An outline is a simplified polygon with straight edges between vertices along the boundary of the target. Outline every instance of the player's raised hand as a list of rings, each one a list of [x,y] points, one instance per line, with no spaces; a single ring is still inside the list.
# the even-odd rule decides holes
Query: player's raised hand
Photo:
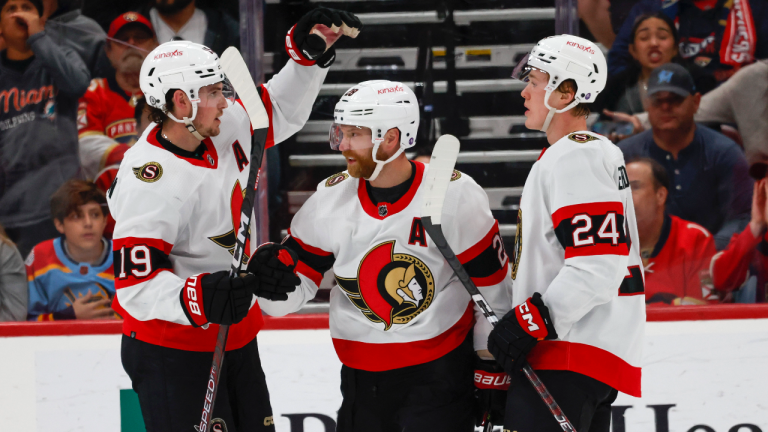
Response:
[[[311,65],[316,64],[323,68],[329,67],[335,59],[335,50],[332,45],[343,35],[356,38],[362,28],[362,23],[354,14],[336,9],[318,7],[304,15],[295,26],[290,29],[286,38],[286,49],[289,55],[298,63],[304,65]]]
[[[511,310],[502,318],[490,333],[488,341],[488,349],[498,363],[510,375],[522,369],[526,363],[526,356],[541,339],[554,339],[558,337],[548,310],[541,298],[541,294],[536,291],[533,296]]]
[[[253,289],[257,284],[255,276],[249,274],[242,277],[230,278],[228,270],[213,273],[196,275],[188,278],[180,294],[180,301],[185,314],[193,326],[199,327],[209,323],[228,325],[236,324],[246,317],[250,308],[253,297]]]
[[[253,291],[255,295],[269,300],[284,301],[288,299],[288,293],[293,292],[301,282],[300,278],[295,274],[295,268],[298,262],[298,257],[296,253],[287,247],[274,243],[267,243],[260,246],[256,251],[248,264],[247,271],[258,279]]]

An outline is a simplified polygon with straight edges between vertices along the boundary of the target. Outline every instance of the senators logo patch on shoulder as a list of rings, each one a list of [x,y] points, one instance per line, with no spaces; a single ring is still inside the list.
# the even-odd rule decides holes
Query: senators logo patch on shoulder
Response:
[[[326,180],[325,185],[327,187],[331,187],[336,185],[342,182],[348,178],[350,178],[348,174],[344,172],[340,172],[331,176]]]
[[[591,135],[583,133],[574,133],[570,135],[569,134],[568,138],[573,141],[580,143],[586,143],[584,142],[599,140],[599,139]]]
[[[450,181],[455,181],[461,178],[462,177],[462,173],[461,172],[457,170],[453,170]]]
[[[136,167],[132,168],[136,178],[142,181],[150,183],[158,181],[162,177],[163,171],[162,167],[159,163],[155,162],[149,162],[140,167]]]
[[[340,288],[367,319],[375,323],[382,323],[386,332],[394,325],[403,325],[408,323],[431,305],[435,294],[435,282],[431,271],[423,261],[412,255],[394,252],[396,241],[392,240],[374,246],[361,261],[356,278],[344,278],[335,276]]]

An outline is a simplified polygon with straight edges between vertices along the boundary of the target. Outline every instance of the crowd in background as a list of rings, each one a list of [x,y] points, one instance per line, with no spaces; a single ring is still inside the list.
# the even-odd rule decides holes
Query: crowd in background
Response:
[[[607,50],[609,73],[607,86],[590,108],[601,116],[592,129],[611,138],[624,151],[637,219],[640,243],[645,269],[646,299],[649,306],[660,306],[736,302],[746,303],[765,302],[768,273],[768,187],[768,60],[768,2],[764,0],[580,0],[579,11],[591,33]],[[238,22],[223,8],[201,8],[192,0],[148,0],[106,5],[114,2],[94,2],[84,9],[78,0],[0,0],[0,225],[0,321],[118,318],[109,307],[114,291],[111,245],[112,221],[104,200],[123,155],[150,124],[139,86],[139,70],[146,55],[160,43],[172,40],[188,40],[204,44],[220,54],[227,46],[239,46]]]

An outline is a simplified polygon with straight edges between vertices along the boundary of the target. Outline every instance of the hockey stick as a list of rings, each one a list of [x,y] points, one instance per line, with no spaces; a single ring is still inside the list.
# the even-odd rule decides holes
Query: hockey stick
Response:
[[[437,141],[433,150],[424,185],[426,191],[425,200],[422,206],[421,217],[422,224],[432,240],[453,270],[487,320],[494,326],[498,323],[498,319],[494,312],[469,276],[445,239],[441,226],[442,209],[447,190],[459,151],[460,144],[458,139],[451,135],[442,135]],[[534,371],[527,364],[522,370],[564,431],[575,431],[575,429]]]
[[[236,244],[231,265],[230,277],[236,277],[243,267],[243,257],[247,237],[250,233],[249,230],[259,172],[265,148],[269,125],[269,118],[260,96],[247,67],[238,49],[230,47],[225,50],[220,59],[222,69],[237,93],[249,117],[253,132],[251,143],[251,160],[245,195],[241,207],[240,226],[236,228]],[[229,326],[225,325],[220,325],[213,357],[200,425],[195,427],[200,432],[209,432],[213,423],[211,416],[219,388],[220,372],[223,362]]]

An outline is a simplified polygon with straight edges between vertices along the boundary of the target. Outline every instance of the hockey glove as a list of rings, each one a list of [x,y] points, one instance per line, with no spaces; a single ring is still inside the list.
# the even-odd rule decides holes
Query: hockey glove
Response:
[[[507,313],[499,322],[490,333],[488,341],[488,350],[508,374],[512,375],[522,369],[526,363],[525,359],[528,354],[540,340],[558,338],[548,310],[541,299],[541,294],[537,292],[530,298]]]
[[[256,277],[252,275],[241,277],[230,278],[228,270],[212,273],[200,274],[188,278],[181,292],[180,297],[182,308],[193,327],[199,327],[209,323],[228,325],[236,324],[244,319],[248,314],[253,297],[253,287],[256,283]]]
[[[260,246],[256,251],[248,264],[247,272],[253,274],[257,280],[253,293],[258,296],[269,300],[284,301],[288,299],[288,293],[295,291],[296,287],[301,284],[301,280],[295,273],[295,268],[298,262],[298,257],[295,252],[279,244],[273,243],[267,243]]]
[[[304,15],[295,26],[290,29],[286,37],[286,50],[293,60],[302,65],[307,66],[316,64],[322,68],[328,68],[335,59],[335,50],[332,46],[340,36],[345,35],[355,38],[359,33],[363,23],[353,14],[340,10],[318,7]]]
[[[476,357],[474,374],[475,386],[475,412],[476,426],[484,426],[489,420],[492,424],[499,425],[503,425],[506,406],[507,392],[511,382],[510,376],[506,374],[502,368],[496,364],[495,360],[484,360]]]

